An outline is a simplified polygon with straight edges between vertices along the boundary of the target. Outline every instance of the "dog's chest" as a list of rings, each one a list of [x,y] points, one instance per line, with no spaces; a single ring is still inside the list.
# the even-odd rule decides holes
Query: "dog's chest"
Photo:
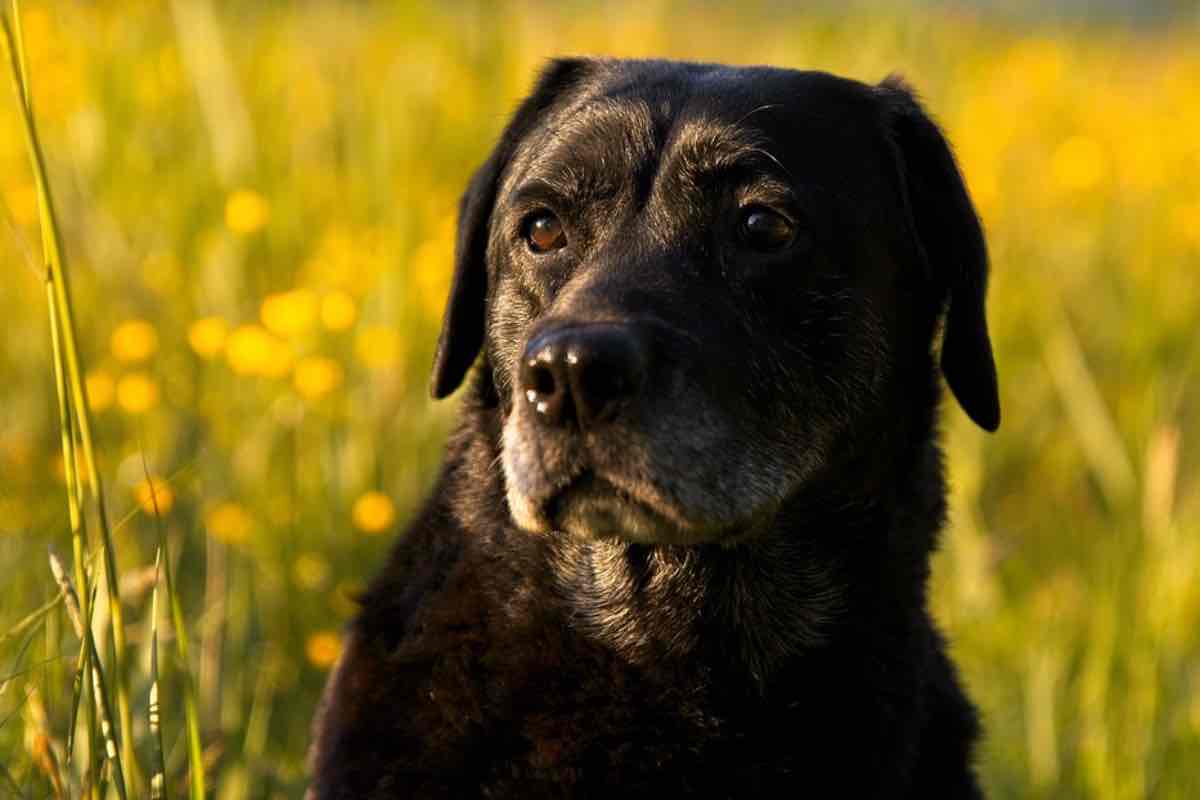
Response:
[[[822,774],[851,783],[862,781],[865,795],[880,777],[877,773],[847,775],[847,763],[866,752],[887,752],[885,740],[896,734],[896,720],[865,725],[861,699],[846,695],[825,667],[801,670],[763,690],[700,663],[631,664],[615,653],[583,637],[545,609],[526,624],[507,628],[507,635],[467,636],[424,665],[409,697],[407,720],[429,727],[413,731],[403,739],[435,746],[445,769],[484,789],[483,796],[519,797],[557,796],[562,788],[577,787],[620,789],[641,797],[653,791],[675,796],[741,797],[804,781],[820,784]]]

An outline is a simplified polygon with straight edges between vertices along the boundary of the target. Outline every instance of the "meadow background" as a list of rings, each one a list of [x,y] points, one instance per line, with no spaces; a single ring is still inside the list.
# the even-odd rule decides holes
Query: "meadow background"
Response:
[[[949,6],[797,10],[786,4],[581,3],[153,2],[29,2],[20,9],[33,104],[58,209],[126,628],[135,796],[143,796],[153,748],[147,721],[156,533],[150,485],[158,502],[191,649],[186,665],[176,655],[171,624],[160,610],[163,734],[170,794],[186,792],[189,765],[181,702],[191,675],[210,797],[298,797],[310,716],[359,589],[433,479],[455,405],[426,399],[428,366],[449,276],[456,196],[546,57],[563,53],[647,55],[823,68],[872,82],[899,70],[917,87],[951,136],[988,232],[994,265],[989,308],[1002,388],[1003,427],[992,437],[975,429],[951,401],[945,404],[953,515],[934,573],[935,608],[986,724],[979,769],[995,798],[1188,798],[1200,796],[1200,168],[1200,12],[1184,3],[1147,19],[1040,20]],[[0,797],[53,797],[55,770],[71,797],[88,781],[86,736],[78,735],[66,765],[77,641],[61,604],[15,632],[20,619],[58,597],[46,551],[72,552],[35,190],[16,97],[5,77],[0,95],[0,778]],[[98,643],[112,675],[109,610],[94,506],[86,503]]]

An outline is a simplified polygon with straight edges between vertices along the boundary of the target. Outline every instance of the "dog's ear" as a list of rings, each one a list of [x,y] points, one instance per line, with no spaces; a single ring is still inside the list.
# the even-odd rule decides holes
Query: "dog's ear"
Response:
[[[887,124],[899,169],[900,186],[918,252],[924,257],[929,275],[948,302],[941,351],[941,369],[950,388],[967,415],[984,430],[994,431],[999,427],[1000,413],[996,370],[986,322],[985,305],[988,259],[982,228],[946,139],[903,80],[893,75],[878,86],[886,107]]]
[[[443,399],[459,386],[478,355],[484,340],[487,288],[487,270],[486,259],[491,213],[503,174],[518,145],[546,110],[579,81],[589,61],[585,59],[558,59],[551,62],[542,72],[532,92],[517,108],[491,154],[473,175],[460,201],[455,253],[454,273],[436,349],[430,387],[432,398]]]

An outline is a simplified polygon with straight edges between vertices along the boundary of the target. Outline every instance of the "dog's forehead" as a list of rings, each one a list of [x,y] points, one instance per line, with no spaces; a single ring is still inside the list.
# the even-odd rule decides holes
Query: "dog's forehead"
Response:
[[[535,176],[553,183],[598,184],[621,182],[666,160],[689,172],[713,171],[749,152],[773,161],[790,174],[810,180],[849,174],[870,160],[881,130],[879,104],[870,86],[824,73],[760,67],[745,68],[660,62],[614,62],[587,81],[578,84],[517,147],[506,183],[509,187]]]

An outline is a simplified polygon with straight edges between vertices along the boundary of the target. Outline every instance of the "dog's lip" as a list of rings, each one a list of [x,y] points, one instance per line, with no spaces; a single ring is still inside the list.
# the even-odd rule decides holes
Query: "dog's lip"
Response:
[[[597,474],[593,469],[585,468],[559,486],[546,499],[543,504],[546,516],[553,520],[559,517],[563,503],[572,494],[581,494],[607,496],[619,501],[632,504],[645,505],[642,501],[635,498],[611,481]]]
[[[685,516],[677,509],[671,507],[627,485],[618,477],[589,468],[584,468],[558,486],[541,504],[544,516],[554,524],[561,520],[564,505],[571,500],[587,499],[593,501],[609,502],[634,509],[684,533],[697,532],[703,527]]]

